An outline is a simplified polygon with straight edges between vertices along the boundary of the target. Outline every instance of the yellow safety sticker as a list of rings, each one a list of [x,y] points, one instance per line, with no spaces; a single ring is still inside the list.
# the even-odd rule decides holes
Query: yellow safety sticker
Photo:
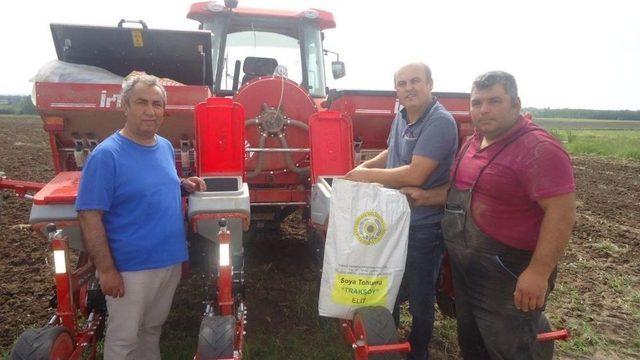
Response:
[[[388,290],[388,276],[371,276],[361,275],[343,274],[335,273],[332,295],[332,300],[336,303],[346,305],[371,306],[382,306],[386,305],[386,301]]]
[[[143,33],[139,30],[132,30],[132,38],[134,47],[143,47],[144,45],[142,34]]]

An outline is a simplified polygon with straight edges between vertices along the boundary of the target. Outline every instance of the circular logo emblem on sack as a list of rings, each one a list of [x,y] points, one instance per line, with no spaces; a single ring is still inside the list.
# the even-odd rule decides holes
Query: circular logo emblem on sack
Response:
[[[382,239],[386,232],[386,226],[382,217],[376,211],[367,211],[358,216],[355,222],[354,229],[354,235],[358,241],[366,245],[375,245]]]

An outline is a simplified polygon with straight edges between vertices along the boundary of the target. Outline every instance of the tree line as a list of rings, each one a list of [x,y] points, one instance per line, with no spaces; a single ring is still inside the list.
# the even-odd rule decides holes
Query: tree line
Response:
[[[544,108],[540,109],[536,108],[523,108],[523,113],[531,113],[534,117],[545,118],[563,118],[586,119],[617,120],[640,120],[640,111],[624,110],[599,110],[577,109],[556,109]]]
[[[0,114],[18,115],[22,115],[37,114],[36,108],[31,100],[31,96],[15,95],[0,95]]]

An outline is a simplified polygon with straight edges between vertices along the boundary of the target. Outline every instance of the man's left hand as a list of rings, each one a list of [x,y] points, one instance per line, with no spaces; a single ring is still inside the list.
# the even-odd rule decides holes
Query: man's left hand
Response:
[[[190,177],[182,180],[181,183],[182,188],[189,193],[193,193],[195,191],[206,191],[206,184],[203,179],[202,179],[198,177]]]
[[[368,175],[368,169],[360,167],[356,167],[347,173],[344,177],[344,179],[357,182],[370,182]]]
[[[401,187],[400,192],[406,196],[410,206],[419,206],[428,205],[424,201],[425,190],[421,188],[417,187]]]
[[[518,278],[514,295],[515,306],[520,310],[526,312],[541,308],[542,308],[544,304],[548,286],[548,278],[541,274],[527,267]]]

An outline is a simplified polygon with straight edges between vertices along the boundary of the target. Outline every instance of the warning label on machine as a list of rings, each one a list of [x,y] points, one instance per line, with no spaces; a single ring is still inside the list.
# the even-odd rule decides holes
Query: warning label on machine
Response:
[[[376,306],[384,306],[386,303],[387,295],[389,290],[388,285],[388,276],[369,276],[335,273],[332,295],[332,299],[335,303],[347,305]]]

